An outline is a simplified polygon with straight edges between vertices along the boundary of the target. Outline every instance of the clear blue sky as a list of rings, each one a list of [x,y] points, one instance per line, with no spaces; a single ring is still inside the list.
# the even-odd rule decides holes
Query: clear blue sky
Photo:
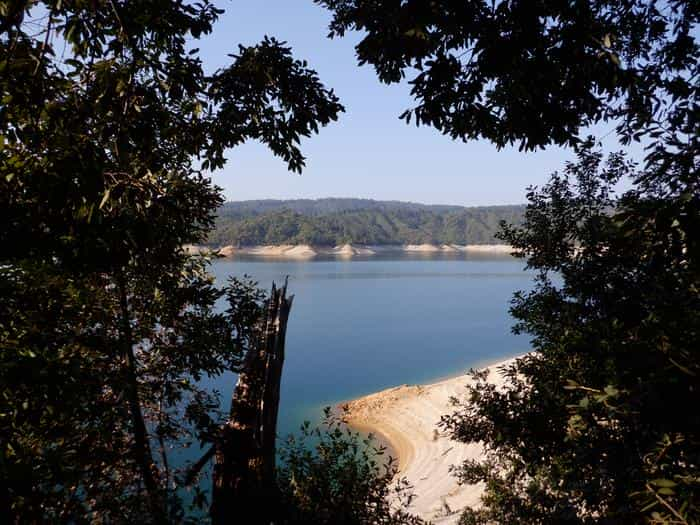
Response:
[[[230,62],[228,54],[236,51],[239,43],[246,45],[257,43],[265,34],[290,43],[296,58],[306,59],[325,84],[336,91],[347,111],[338,120],[301,144],[308,165],[302,175],[290,173],[283,162],[258,143],[251,142],[230,151],[228,165],[214,176],[214,181],[223,188],[227,199],[355,197],[464,205],[525,203],[525,187],[530,184],[543,184],[550,173],[574,157],[571,151],[554,147],[535,153],[521,153],[515,148],[498,151],[487,141],[455,142],[429,127],[408,126],[397,117],[412,104],[407,85],[381,85],[371,67],[358,67],[353,48],[360,37],[355,32],[342,39],[326,39],[329,13],[309,0],[233,0],[218,3],[226,11],[210,36],[199,44],[206,69],[211,71]],[[609,124],[600,131],[605,132],[613,126]]]

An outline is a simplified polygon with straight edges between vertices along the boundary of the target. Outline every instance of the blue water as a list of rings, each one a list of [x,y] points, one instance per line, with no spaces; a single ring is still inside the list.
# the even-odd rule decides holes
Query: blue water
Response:
[[[513,335],[510,330],[513,322],[507,311],[513,291],[530,289],[532,275],[523,271],[523,261],[506,256],[399,256],[394,257],[342,260],[281,261],[250,258],[217,261],[211,270],[222,285],[229,276],[250,275],[267,289],[273,281],[281,282],[289,275],[289,292],[295,296],[288,327],[278,429],[281,436],[296,431],[304,420],[317,421],[323,407],[399,384],[428,382],[528,350],[528,338]],[[226,410],[234,379],[230,375],[209,383],[221,391]]]

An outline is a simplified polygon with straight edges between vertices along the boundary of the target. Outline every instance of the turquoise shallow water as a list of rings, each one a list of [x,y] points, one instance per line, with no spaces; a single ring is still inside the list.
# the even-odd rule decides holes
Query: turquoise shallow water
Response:
[[[250,275],[267,289],[273,280],[279,282],[289,275],[289,290],[295,297],[288,328],[285,365],[282,379],[279,430],[281,435],[296,431],[304,420],[316,421],[324,406],[400,384],[427,382],[464,371],[468,368],[525,352],[528,348],[528,339],[511,334],[512,320],[507,311],[513,291],[530,289],[532,275],[523,271],[523,262],[508,256],[471,256],[457,255],[403,256],[399,254],[395,257],[341,260],[286,261],[254,258],[219,260],[211,269],[221,284],[230,276]],[[207,382],[222,393],[226,408],[235,377],[230,375]]]

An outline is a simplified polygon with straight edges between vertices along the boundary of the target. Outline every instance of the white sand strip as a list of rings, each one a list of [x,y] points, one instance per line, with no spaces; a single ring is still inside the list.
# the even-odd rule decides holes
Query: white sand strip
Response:
[[[186,245],[182,247],[188,254],[201,254],[216,251],[222,256],[229,257],[236,255],[251,255],[271,258],[310,259],[317,256],[338,256],[342,257],[365,256],[392,253],[456,253],[460,252],[486,254],[509,254],[514,251],[510,246],[501,244],[487,245],[438,245],[428,244],[397,246],[390,245],[382,246],[369,246],[346,244],[341,246],[329,247],[302,245],[270,245],[235,247],[231,245],[217,247],[209,247],[197,245]]]
[[[452,440],[438,432],[437,425],[441,416],[455,411],[450,402],[451,397],[463,398],[466,393],[466,385],[473,381],[467,374],[428,385],[400,386],[369,395],[347,403],[347,423],[357,430],[376,433],[388,441],[399,460],[399,477],[405,477],[413,486],[415,497],[409,511],[437,524],[456,524],[462,509],[467,506],[478,506],[483,485],[459,485],[456,479],[449,471],[451,465],[459,465],[467,459],[474,459],[483,455],[482,447],[477,444],[466,445]],[[501,387],[505,381],[496,369],[514,361],[510,359],[490,366],[488,380]]]

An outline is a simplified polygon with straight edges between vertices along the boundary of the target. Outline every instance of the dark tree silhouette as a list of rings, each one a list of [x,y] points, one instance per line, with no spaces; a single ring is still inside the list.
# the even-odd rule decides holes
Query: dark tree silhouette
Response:
[[[305,161],[298,147],[299,141],[335,119],[343,107],[304,62],[294,59],[285,44],[269,38],[254,46],[234,49],[227,67],[207,75],[193,43],[211,31],[221,11],[208,2],[107,0],[93,2],[48,0],[0,2],[0,247],[0,466],[0,506],[5,522],[61,522],[159,523],[185,520],[181,473],[170,452],[195,442],[212,442],[222,421],[218,399],[197,385],[202,377],[237,369],[248,346],[242,334],[252,318],[242,305],[253,305],[259,297],[253,287],[215,289],[204,258],[186,256],[182,244],[203,242],[223,199],[206,174],[224,165],[224,151],[252,138],[263,142],[293,170],[300,171]],[[227,296],[233,307],[222,313],[214,305]]]
[[[329,36],[341,36],[350,29],[364,32],[356,48],[359,62],[373,65],[382,82],[398,82],[407,76],[416,105],[401,116],[459,139],[486,138],[500,147],[515,143],[525,150],[553,144],[574,146],[579,157],[541,189],[531,188],[523,227],[507,226],[502,234],[539,273],[534,291],[514,297],[512,312],[518,323],[514,330],[532,335],[533,352],[504,371],[511,382],[502,392],[482,383],[469,391],[458,412],[443,421],[456,439],[486,444],[486,459],[458,467],[464,482],[486,481],[483,509],[465,513],[463,523],[698,523],[700,519],[700,420],[695,409],[700,391],[700,357],[696,340],[700,331],[700,162],[699,123],[700,49],[697,42],[700,4],[691,1],[649,2],[638,0],[576,2],[522,1],[318,0],[334,12]],[[642,168],[634,167],[620,153],[605,158],[580,132],[589,125],[609,121],[621,142],[643,141],[648,152]],[[632,180],[633,190],[616,197],[612,187],[622,176]]]

